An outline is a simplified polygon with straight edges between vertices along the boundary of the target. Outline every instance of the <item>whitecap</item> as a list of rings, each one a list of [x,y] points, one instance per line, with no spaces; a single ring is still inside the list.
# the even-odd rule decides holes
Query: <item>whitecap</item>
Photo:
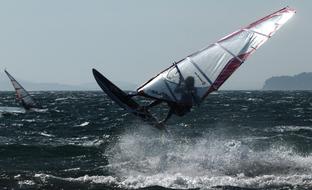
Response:
[[[307,130],[312,131],[312,127],[310,126],[275,126],[273,129],[273,131],[282,132],[296,132],[302,130]]]
[[[69,98],[56,98],[55,101],[60,101],[67,100]]]
[[[46,137],[54,137],[54,135],[46,133],[47,132],[40,132],[39,134]]]
[[[77,126],[81,126],[81,127],[89,125],[89,122],[84,122],[79,125]]]
[[[73,182],[89,184],[102,184],[106,186],[116,187],[120,188],[133,189],[144,188],[154,186],[159,186],[167,188],[182,189],[189,189],[194,188],[207,189],[215,187],[230,186],[245,188],[258,188],[287,187],[292,186],[308,188],[312,187],[312,175],[300,175],[296,174],[289,176],[269,175],[265,175],[253,177],[247,177],[243,174],[239,174],[235,176],[211,176],[207,175],[199,176],[190,176],[184,175],[180,173],[174,174],[158,174],[146,176],[142,175],[123,177],[122,178],[114,176],[97,176],[99,175],[91,176],[87,175],[75,178],[71,177],[65,178],[44,174],[35,174],[36,178],[44,182],[55,181],[57,180],[65,182]]]

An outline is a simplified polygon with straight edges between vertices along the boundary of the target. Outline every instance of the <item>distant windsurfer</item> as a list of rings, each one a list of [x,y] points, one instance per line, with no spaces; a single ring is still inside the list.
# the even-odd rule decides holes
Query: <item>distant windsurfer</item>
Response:
[[[11,81],[12,84],[16,92],[16,98],[21,104],[25,109],[26,110],[33,110],[33,108],[38,109],[43,109],[40,104],[36,103],[36,101],[31,96],[13,77],[13,76],[10,75],[6,69],[5,72]]]

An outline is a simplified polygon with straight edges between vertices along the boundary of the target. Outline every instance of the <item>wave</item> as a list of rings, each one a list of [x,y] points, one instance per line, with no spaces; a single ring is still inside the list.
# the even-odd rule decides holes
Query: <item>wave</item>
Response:
[[[160,186],[168,188],[202,188],[218,186],[231,186],[261,188],[275,186],[307,186],[312,187],[312,155],[301,155],[290,148],[282,146],[277,144],[268,149],[260,151],[254,149],[239,139],[225,139],[210,133],[195,139],[191,138],[177,139],[173,136],[155,135],[153,130],[149,128],[142,128],[139,130],[127,131],[122,135],[116,143],[109,148],[107,157],[110,164],[105,167],[113,176],[86,176],[82,177],[89,180],[93,183],[107,183],[108,180],[115,185],[122,188],[140,188],[152,186]],[[76,180],[81,180],[82,178],[76,178]]]
[[[0,160],[2,164],[0,179],[0,184],[8,189],[97,189],[127,189],[131,188],[162,189],[172,188],[179,189],[199,188],[204,189],[304,189],[312,189],[312,150],[310,144],[312,143],[311,106],[309,102],[310,92],[301,94],[268,92],[220,92],[213,94],[199,108],[182,118],[173,117],[169,122],[168,130],[173,134],[165,135],[149,126],[142,125],[142,121],[123,111],[100,92],[68,92],[44,93],[39,97],[50,110],[43,114],[34,112],[20,115],[4,116],[0,120]],[[13,92],[8,97],[1,95],[4,104],[15,105],[12,101]],[[165,107],[155,108],[155,113],[161,115],[167,111]],[[66,97],[67,99],[56,99]]]
[[[75,178],[63,178],[45,174],[34,174],[38,185],[43,183],[53,185],[61,184],[63,187],[68,184],[81,186],[86,185],[90,188],[95,186],[128,189],[139,189],[141,188],[148,189],[148,187],[155,187],[155,186],[173,189],[214,189],[217,187],[237,187],[235,189],[241,188],[243,189],[247,188],[268,189],[277,189],[277,187],[282,189],[286,187],[293,189],[308,189],[312,187],[312,175],[298,175],[286,176],[266,175],[254,177],[247,177],[242,174],[237,176],[199,176],[195,177],[185,176],[179,173],[175,174],[162,174],[147,176],[140,175],[124,178],[120,178],[112,176],[89,176],[87,175]]]
[[[214,189],[219,188],[224,189],[246,189],[250,188],[265,189],[283,189],[287,188],[296,189],[307,189],[312,188],[312,154],[302,155],[291,148],[281,145],[277,143],[268,148],[260,150],[255,148],[247,141],[242,137],[223,137],[220,133],[206,132],[200,137],[181,136],[177,130],[171,135],[165,135],[150,127],[140,125],[136,127],[130,127],[124,131],[113,141],[111,141],[102,157],[108,160],[108,164],[96,166],[96,171],[102,170],[102,172],[85,171],[80,167],[74,167],[63,171],[61,176],[39,173],[35,174],[29,179],[35,183],[34,187],[49,187],[90,188],[98,187],[104,189],[113,189],[117,188],[124,189],[154,189],[151,187],[157,187],[175,189]],[[63,152],[67,147],[61,147]],[[77,156],[77,154],[66,155],[69,156]],[[72,152],[74,147],[69,146]],[[99,160],[98,164],[102,162]]]
[[[275,126],[273,129],[273,131],[280,132],[297,132],[302,130],[303,131],[308,131],[312,132],[312,127],[310,126]]]

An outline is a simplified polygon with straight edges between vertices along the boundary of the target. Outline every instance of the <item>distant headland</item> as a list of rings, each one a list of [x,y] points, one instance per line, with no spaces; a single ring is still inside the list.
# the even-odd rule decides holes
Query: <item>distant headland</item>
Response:
[[[272,77],[266,80],[262,89],[263,90],[312,90],[312,72],[305,72],[292,76],[278,76]]]
[[[22,85],[26,89],[30,91],[90,91],[99,90],[101,91],[100,87],[97,85],[95,81],[93,82],[76,85],[63,84],[57,83],[42,83],[30,82],[22,80],[19,80]],[[138,85],[129,82],[121,81],[116,81],[116,83],[121,89],[126,90],[135,90],[137,86]],[[0,80],[0,91],[13,91],[14,89],[12,85],[8,79],[2,79],[4,80]]]

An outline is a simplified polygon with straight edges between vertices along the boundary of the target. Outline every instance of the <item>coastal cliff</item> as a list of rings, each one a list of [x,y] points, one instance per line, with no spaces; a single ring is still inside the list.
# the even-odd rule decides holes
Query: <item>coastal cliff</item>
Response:
[[[312,90],[312,72],[306,72],[291,76],[278,76],[272,77],[266,80],[262,89],[263,90]]]

